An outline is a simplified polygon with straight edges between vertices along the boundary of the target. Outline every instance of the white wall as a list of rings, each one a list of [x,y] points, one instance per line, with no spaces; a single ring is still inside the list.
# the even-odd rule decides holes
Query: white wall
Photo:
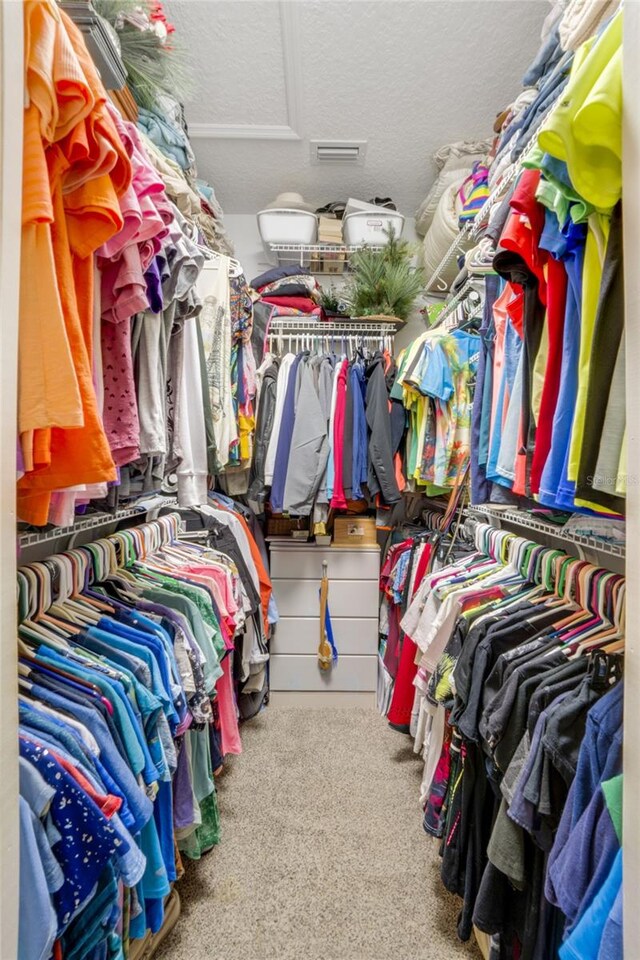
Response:
[[[447,141],[490,136],[494,116],[519,92],[523,73],[538,47],[541,24],[549,6],[545,0],[262,0],[167,0],[164,7],[177,26],[176,36],[188,54],[197,76],[185,106],[201,174],[212,182],[227,214],[254,213],[284,190],[301,191],[314,205],[348,197],[392,196],[403,213],[412,214],[434,178],[431,154]],[[309,139],[366,139],[367,153],[364,167],[311,165]],[[272,139],[297,135],[300,139]]]

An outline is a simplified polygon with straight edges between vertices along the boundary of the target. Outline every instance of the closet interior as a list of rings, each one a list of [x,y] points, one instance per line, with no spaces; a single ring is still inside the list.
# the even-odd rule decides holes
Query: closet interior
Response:
[[[287,0],[230,6],[226,1],[24,0],[1,8],[3,85],[0,280],[8,330],[3,352],[2,590],[2,915],[6,956],[26,960],[158,960],[197,948],[210,953],[218,917],[244,896],[238,875],[258,853],[244,848],[231,796],[246,754],[262,744],[265,768],[277,762],[283,792],[273,799],[284,841],[275,881],[295,903],[294,883],[286,880],[287,808],[299,753],[318,771],[314,791],[343,791],[344,811],[326,830],[357,834],[377,801],[375,781],[363,800],[346,766],[307,754],[305,742],[268,744],[270,714],[344,718],[345,735],[356,710],[387,735],[389,781],[402,764],[416,775],[406,835],[430,867],[391,898],[447,902],[449,925],[421,918],[412,955],[517,960],[619,960],[633,956],[638,933],[633,904],[638,842],[634,814],[636,663],[633,589],[638,443],[632,410],[635,333],[633,242],[638,213],[622,182],[638,173],[636,105],[622,95],[638,69],[627,54],[640,39],[640,15],[616,0],[554,0],[527,5],[527,37],[510,35],[518,4],[506,3],[505,28],[492,8],[485,32],[516,46],[501,78],[469,114],[451,95],[448,126],[426,117],[422,131],[459,137],[433,153],[428,193],[411,218],[386,193],[418,199],[427,180],[421,169],[406,183],[378,165],[386,113],[420,114],[423,91],[380,105],[381,119],[361,117],[362,140],[317,140],[301,132],[303,54],[285,68],[288,125],[227,120],[206,72],[186,47],[205,24],[232,60],[239,54],[234,24],[282,34],[285,61],[294,32],[340,15],[366,29],[380,4]],[[386,895],[364,861],[354,899],[354,958],[377,960],[394,955],[355,923],[359,907],[379,913]],[[292,941],[296,957],[346,959],[342,927],[317,941],[318,915],[297,918]],[[278,172],[279,194],[247,176],[248,138],[292,151]],[[408,2],[396,5],[428,42],[430,16],[454,33],[474,6]],[[228,829],[239,861],[227,895],[193,897],[215,874]],[[328,872],[312,822],[304,855],[328,891],[347,865],[335,857]],[[208,140],[218,144],[221,168],[237,160],[237,183],[220,182]],[[280,941],[259,933],[254,956],[277,956]],[[220,958],[249,957],[245,948],[216,944]],[[277,911],[277,896],[265,890],[263,909]],[[437,69],[462,73],[455,56]],[[472,97],[473,69],[462,86]]]

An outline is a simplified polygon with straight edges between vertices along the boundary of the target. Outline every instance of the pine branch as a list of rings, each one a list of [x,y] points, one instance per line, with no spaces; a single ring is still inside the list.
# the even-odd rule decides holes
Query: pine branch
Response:
[[[350,295],[353,315],[360,316],[382,314],[394,316],[404,320],[408,317],[415,301],[424,288],[425,278],[422,270],[412,266],[412,250],[409,243],[398,238],[390,227],[387,233],[388,243],[381,249],[365,247],[351,256],[352,274]]]

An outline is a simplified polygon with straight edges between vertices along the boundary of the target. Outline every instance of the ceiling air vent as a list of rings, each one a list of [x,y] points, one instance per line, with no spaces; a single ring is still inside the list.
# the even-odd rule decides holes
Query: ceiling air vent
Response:
[[[311,162],[317,164],[337,163],[354,165],[363,164],[366,152],[367,141],[325,141],[311,140]]]

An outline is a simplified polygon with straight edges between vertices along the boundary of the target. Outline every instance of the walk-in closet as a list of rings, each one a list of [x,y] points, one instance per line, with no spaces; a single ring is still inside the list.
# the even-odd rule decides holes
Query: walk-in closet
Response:
[[[640,782],[640,579],[639,303],[640,6],[633,0],[5,0],[0,7],[0,301],[2,313],[0,511],[0,958],[7,960],[634,960],[640,956],[638,791]]]

